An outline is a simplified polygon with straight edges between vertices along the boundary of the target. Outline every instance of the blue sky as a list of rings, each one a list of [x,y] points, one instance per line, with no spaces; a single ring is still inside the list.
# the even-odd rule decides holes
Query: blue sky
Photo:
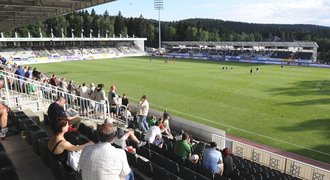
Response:
[[[172,21],[190,18],[209,18],[254,23],[268,23],[291,24],[313,24],[329,26],[330,28],[330,0],[164,0],[164,9],[161,13],[162,20]],[[108,10],[111,15],[116,15],[120,10],[125,17],[138,17],[142,14],[144,18],[158,19],[158,14],[156,10],[154,10],[154,0],[118,0],[113,2],[93,7],[98,14],[103,14],[105,10]]]

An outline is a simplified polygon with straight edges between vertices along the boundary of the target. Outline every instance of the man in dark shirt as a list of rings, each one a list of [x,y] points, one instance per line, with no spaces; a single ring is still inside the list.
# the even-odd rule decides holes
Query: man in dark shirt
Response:
[[[57,81],[56,83],[57,79],[56,81],[56,76],[57,75],[53,74],[49,81],[49,83],[53,86],[57,86]]]
[[[126,106],[126,108],[129,104],[129,100],[127,98],[126,94],[123,94],[122,99],[122,105]]]
[[[66,102],[65,98],[60,96],[56,101],[49,106],[48,111],[49,123],[52,129],[53,129],[55,123],[58,117],[67,117],[69,120],[69,124],[72,125],[73,128],[77,129],[80,123],[80,119],[78,118],[78,114],[77,114],[73,116],[68,116],[65,110],[64,111],[64,106]]]

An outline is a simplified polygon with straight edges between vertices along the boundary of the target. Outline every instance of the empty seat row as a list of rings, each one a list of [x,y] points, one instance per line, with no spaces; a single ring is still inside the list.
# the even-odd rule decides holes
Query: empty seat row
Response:
[[[20,179],[16,172],[14,165],[9,157],[7,156],[6,151],[4,147],[0,141],[0,179],[3,180],[18,180]]]

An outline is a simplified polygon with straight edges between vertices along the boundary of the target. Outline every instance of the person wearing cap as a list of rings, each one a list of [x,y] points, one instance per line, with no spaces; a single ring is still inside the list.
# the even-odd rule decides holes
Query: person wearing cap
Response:
[[[226,175],[230,175],[230,174],[234,169],[234,164],[230,151],[230,149],[226,148],[224,149],[223,150],[224,156],[223,158],[224,170],[223,174]]]
[[[132,131],[125,132],[123,129],[119,128],[117,128],[116,136],[113,141],[113,143],[119,146],[124,149],[126,149],[127,146],[126,141],[128,139],[130,139],[139,145],[137,146],[140,147],[146,144],[146,142],[140,141],[138,139],[134,134]]]
[[[205,168],[210,170],[214,173],[216,173],[220,175],[222,175],[223,171],[223,161],[221,152],[216,149],[217,145],[215,142],[210,142],[210,148],[205,149],[204,151],[202,165]]]

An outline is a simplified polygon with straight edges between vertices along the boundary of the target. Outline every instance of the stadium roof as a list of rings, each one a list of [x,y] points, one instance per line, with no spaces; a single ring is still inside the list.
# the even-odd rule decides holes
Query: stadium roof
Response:
[[[0,31],[6,31],[32,23],[34,23],[39,20],[43,20],[78,10],[105,3],[111,2],[116,0],[0,0]]]
[[[266,47],[264,46],[279,47],[307,47],[318,48],[318,46],[316,42],[302,42],[298,41],[294,42],[209,42],[189,41],[170,41],[166,42],[167,41],[161,43],[165,45],[176,46],[182,45],[187,46],[259,46]]]

